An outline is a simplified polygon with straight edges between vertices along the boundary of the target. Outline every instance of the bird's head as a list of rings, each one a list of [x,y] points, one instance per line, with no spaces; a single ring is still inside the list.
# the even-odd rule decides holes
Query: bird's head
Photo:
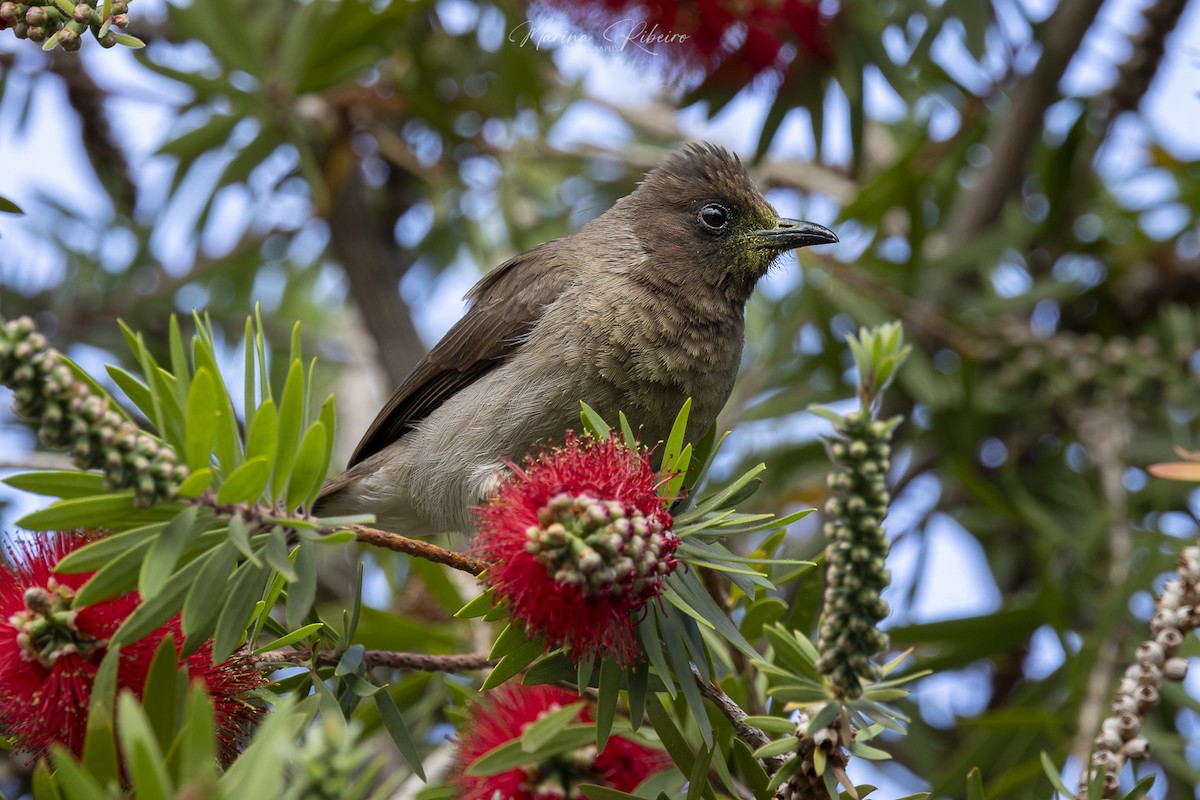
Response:
[[[642,246],[652,253],[647,265],[654,269],[670,270],[681,284],[694,284],[698,281],[721,288],[729,297],[744,301],[782,253],[801,247],[838,242],[838,237],[830,230],[815,223],[780,217],[751,181],[739,158],[722,147],[706,143],[692,143],[666,157],[623,203]]]

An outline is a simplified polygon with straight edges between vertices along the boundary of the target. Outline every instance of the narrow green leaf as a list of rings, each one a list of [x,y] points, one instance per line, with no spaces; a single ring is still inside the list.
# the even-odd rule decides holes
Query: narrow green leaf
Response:
[[[556,738],[534,752],[528,752],[522,748],[521,739],[510,741],[489,751],[467,767],[466,775],[481,776],[497,774],[528,764],[543,763],[558,755],[570,752],[594,742],[595,738],[594,724],[570,724],[563,729]]]
[[[146,539],[127,548],[99,569],[76,594],[75,603],[81,607],[93,605],[101,601],[133,589],[136,585],[137,578],[142,560],[151,545],[151,539]]]
[[[311,426],[305,434],[297,451],[291,474],[288,481],[286,507],[290,510],[295,509],[321,486],[325,477],[321,468],[325,461],[327,446],[327,436],[324,424],[318,421]]]
[[[257,410],[248,430],[246,449],[246,460],[262,457],[268,461],[268,468],[273,468],[278,444],[278,419],[274,402],[268,398]]]
[[[707,776],[715,748],[714,744],[701,749],[697,754],[691,773],[689,773],[688,788],[685,800],[698,800],[702,796],[712,796],[712,789]]]
[[[683,404],[674,421],[663,450],[661,463],[663,472],[676,472],[675,466],[682,454],[684,446],[684,439],[693,400],[689,397]],[[685,464],[682,471],[686,471]]]
[[[154,523],[154,524],[132,529],[113,535],[99,538],[68,554],[57,564],[56,571],[69,574],[93,571],[104,567],[113,559],[127,550],[139,544],[146,544],[156,537],[167,523]]]
[[[278,434],[275,469],[271,478],[271,496],[276,499],[281,498],[291,472],[302,429],[304,412],[304,395],[303,365],[296,359],[291,364],[280,401],[278,419]]]
[[[48,779],[52,784],[56,782],[67,800],[107,800],[108,794],[95,778],[82,768],[70,752],[56,744],[51,747],[51,757],[55,770],[53,777]]]
[[[267,580],[271,574],[266,565],[256,565],[247,561],[239,567],[227,590],[228,594],[218,619],[213,639],[213,662],[219,663],[228,659],[240,642],[250,621],[252,612],[262,593]]]
[[[490,589],[483,592],[471,600],[453,615],[457,618],[468,619],[482,616],[494,608],[495,598],[494,594]]]
[[[671,698],[676,697],[676,687],[667,663],[661,642],[661,638],[658,631],[660,611],[655,604],[646,615],[638,630],[639,636],[649,660],[659,677],[663,680],[666,689]]]
[[[502,658],[515,650],[519,647],[529,642],[529,638],[521,625],[510,622],[496,639],[487,658],[492,659]]]
[[[586,403],[581,401],[581,421],[584,431],[591,434],[596,437],[602,439],[607,437],[611,428],[603,419],[599,414]]]
[[[251,545],[249,539],[250,533],[249,526],[245,519],[239,515],[235,515],[229,518],[229,539],[243,556],[253,564],[259,565],[263,563]]]
[[[171,370],[179,382],[178,386],[180,403],[186,401],[190,395],[190,372],[177,315],[171,314],[169,318],[169,326],[168,335]]]
[[[243,402],[245,430],[249,431],[253,429],[254,420],[257,415],[256,370],[254,343],[254,333],[251,319],[248,315],[245,322],[243,335],[244,337]],[[247,452],[247,457],[251,457],[251,453]]]
[[[981,773],[978,767],[974,767],[969,772],[967,776],[966,795],[966,800],[987,800]]]
[[[316,543],[306,540],[301,540],[294,553],[294,568],[296,576],[287,589],[285,622],[289,628],[296,628],[307,615],[316,599],[317,582]]]
[[[297,577],[290,558],[285,537],[281,528],[276,527],[271,530],[262,552],[265,559],[275,572],[282,576],[287,581],[295,581]]]
[[[234,470],[225,480],[217,491],[217,503],[222,504],[230,504],[253,501],[261,496],[267,485],[270,475],[270,465],[265,457],[256,457],[246,461]]]
[[[195,581],[190,588],[183,604],[182,629],[185,639],[181,655],[189,655],[199,649],[211,636],[216,624],[217,617],[225,601],[225,592],[213,588],[226,586],[236,563],[238,552],[236,546],[230,541],[226,541],[193,565],[198,569]]]
[[[145,714],[132,694],[126,690],[119,696],[116,728],[124,760],[132,786],[139,800],[169,800],[175,794],[166,771],[164,759]]]
[[[145,600],[151,599],[163,589],[170,578],[187,543],[195,531],[199,507],[190,505],[179,512],[165,527],[160,535],[155,538],[141,566],[139,578],[139,588]]]
[[[596,742],[597,752],[602,752],[607,743],[615,717],[618,698],[622,680],[622,671],[616,662],[610,659],[602,659],[600,664],[599,689],[596,707]]]
[[[125,647],[148,636],[165,623],[179,611],[184,597],[194,582],[195,574],[185,567],[172,575],[163,590],[153,597],[142,602],[121,625],[111,638],[113,644]]]
[[[48,759],[43,758],[37,761],[31,776],[32,792],[33,800],[63,800],[63,796],[59,789],[55,776],[51,772]],[[3,198],[0,196],[0,206],[3,206]]]
[[[214,708],[202,681],[195,681],[190,688],[186,712],[183,718],[181,738],[171,754],[173,771],[179,778],[181,784],[200,787],[209,786],[215,782],[217,761]]]
[[[500,685],[517,674],[531,663],[545,651],[545,643],[539,638],[537,639],[529,640],[504,656],[485,680],[482,689],[486,690]]]
[[[176,646],[173,634],[168,633],[162,640],[152,657],[142,697],[143,707],[160,748],[168,750],[175,737],[177,715],[181,687]]]
[[[324,427],[326,435],[326,443],[318,471],[319,479],[314,482],[312,490],[304,500],[304,507],[311,508],[319,495],[322,484],[329,471],[334,445],[336,441],[336,408],[332,394],[326,399],[319,413],[319,421]]]
[[[263,646],[256,648],[253,652],[258,654],[282,648],[303,640],[318,632],[325,627],[323,623],[317,622],[299,628]]]
[[[797,740],[795,736],[791,736],[773,741],[755,750],[753,754],[755,758],[764,759],[795,752],[798,746]]]
[[[630,668],[628,674],[628,686],[627,695],[630,721],[633,730],[638,730],[642,722],[648,688],[648,666],[645,661],[639,661]]]
[[[1044,773],[1051,783],[1054,789],[1069,797],[1073,797],[1073,791],[1067,787],[1061,776],[1057,766],[1046,752],[1042,751],[1040,754],[1040,758]]]
[[[208,466],[217,425],[217,403],[215,383],[213,377],[206,368],[200,368],[192,380],[187,399],[185,433],[186,431],[186,462],[190,470],[197,470]]]
[[[581,784],[576,787],[583,795],[588,800],[640,800],[639,795],[631,794],[607,787],[591,784]]]
[[[374,697],[381,720],[402,756],[423,782],[426,778],[420,754],[412,735],[400,711],[390,693],[386,691],[379,691]]]
[[[695,761],[695,755],[683,734],[656,694],[651,693],[647,698],[646,710],[653,729],[662,743],[665,750],[682,773],[686,775],[691,774]]]
[[[93,702],[90,707],[87,723],[81,761],[83,768],[103,786],[120,784],[120,771],[111,705],[100,702]]]
[[[73,498],[57,501],[44,509],[30,513],[17,521],[16,525],[27,530],[44,531],[57,531],[83,527],[100,528],[134,512],[133,490],[124,490],[105,495]]]
[[[194,499],[200,497],[209,487],[213,481],[213,473],[208,467],[191,472],[179,487],[178,493],[180,497],[187,499]]]
[[[107,492],[104,483],[104,477],[101,473],[73,470],[40,471],[21,473],[0,479],[4,483],[19,490],[35,494],[60,498],[74,498],[101,495]]]
[[[552,711],[545,713],[527,727],[520,737],[521,749],[528,753],[536,753],[557,738],[569,724],[577,722],[580,712],[587,704],[587,700],[581,700]]]

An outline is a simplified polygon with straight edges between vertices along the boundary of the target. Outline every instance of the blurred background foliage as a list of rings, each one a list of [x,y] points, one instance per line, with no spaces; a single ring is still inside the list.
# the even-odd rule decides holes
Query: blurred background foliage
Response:
[[[915,0],[822,2],[805,32],[763,29],[781,45],[765,60],[754,23],[729,28],[718,58],[682,61],[665,45],[652,54],[551,46],[537,34],[587,24],[562,3],[238,0],[162,4],[138,0],[129,27],[148,47],[63,54],[0,36],[0,194],[26,213],[0,218],[0,308],[9,319],[25,313],[84,366],[127,358],[114,320],[120,317],[164,350],[169,312],[206,308],[236,370],[243,319],[261,301],[272,342],[284,349],[296,318],[338,396],[343,457],[393,385],[458,315],[457,298],[484,269],[596,216],[681,140],[701,134],[738,145],[781,212],[834,225],[844,243],[783,267],[751,303],[744,371],[723,420],[736,433],[717,471],[732,475],[763,459],[771,467],[754,504],[778,512],[822,503],[828,462],[809,406],[848,398],[846,331],[899,317],[914,349],[884,412],[904,414],[894,471],[892,646],[914,649],[907,669],[935,669],[910,699],[911,734],[885,742],[895,762],[851,765],[851,775],[903,792],[958,796],[969,768],[982,767],[990,798],[1048,796],[1039,751],[1075,772],[1150,611],[1150,591],[1198,527],[1186,486],[1148,479],[1142,466],[1169,458],[1172,444],[1194,447],[1200,257],[1200,150],[1162,139],[1143,102],[1182,37],[1170,38],[1182,18],[1197,30],[1195,4],[1174,0],[1120,6],[1095,0]],[[439,567],[368,552],[359,640],[365,647],[445,653],[470,649],[469,628],[446,624],[465,596]],[[1149,730],[1160,797],[1195,797],[1200,777],[1200,680],[1167,692]],[[441,675],[412,674],[395,694],[409,726],[434,747],[446,735],[444,704],[463,690]],[[790,593],[784,623],[812,632],[821,592],[816,572]],[[356,565],[347,557],[322,565],[323,599],[332,611],[353,591]],[[3,467],[41,462],[31,435],[5,417]],[[815,557],[822,545],[816,514],[790,532],[788,557]],[[1103,78],[1071,83],[1063,74],[1088,49]],[[628,11],[651,19],[685,3],[647,2]],[[1177,113],[1200,115],[1194,90]]]

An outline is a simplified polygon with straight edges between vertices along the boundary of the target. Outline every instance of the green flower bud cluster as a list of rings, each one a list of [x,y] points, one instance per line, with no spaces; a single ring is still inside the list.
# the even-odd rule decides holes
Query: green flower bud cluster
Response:
[[[86,658],[95,648],[103,646],[107,643],[76,629],[76,613],[71,606],[75,593],[70,587],[60,585],[54,577],[50,577],[45,587],[31,586],[24,591],[24,608],[8,617],[7,622],[17,633],[16,640],[22,660],[39,664],[49,670],[61,656],[74,653]]]
[[[1019,397],[1022,407],[1073,409],[1082,405],[1101,407],[1123,405],[1131,408],[1158,407],[1164,397],[1171,403],[1183,403],[1195,391],[1186,364],[1190,351],[1180,354],[1175,347],[1164,348],[1156,338],[1146,335],[1130,338],[1119,335],[1105,339],[1094,333],[1081,334],[1063,330],[1047,338],[1038,337],[1025,325],[1014,324],[1003,327],[999,338],[1002,343],[996,359],[1000,366],[994,377],[995,387],[1007,396]]]
[[[39,425],[39,438],[49,447],[68,450],[75,464],[82,469],[103,468],[106,487],[111,491],[132,487],[138,507],[148,507],[162,500],[173,498],[187,473],[186,467],[175,463],[176,456],[173,451],[139,429],[110,408],[110,398],[95,395],[87,384],[76,379],[71,369],[37,331],[31,319],[25,317],[5,323],[0,332],[0,382],[13,390],[16,415]]]
[[[82,0],[74,5],[68,0],[31,0],[27,3],[4,0],[0,5],[0,30],[11,28],[16,37],[41,43],[51,41],[69,51],[77,51],[82,43],[81,35],[89,29],[102,46],[108,48],[117,44],[117,38],[112,31],[112,27],[125,28],[128,24],[128,0],[118,0],[111,4],[111,13],[105,18],[101,0]]]
[[[657,518],[649,518],[636,508],[619,502],[600,500],[587,495],[560,493],[538,512],[539,524],[527,527],[526,550],[547,566],[557,583],[582,586],[587,597],[630,595],[641,598],[656,593],[664,577],[673,567],[669,556],[675,548],[668,546],[668,538],[673,536]]]
[[[587,744],[573,751],[549,757],[543,762],[519,767],[526,778],[520,787],[538,800],[587,800],[579,788],[580,784],[593,782],[598,772],[596,765],[597,751],[594,744]]]
[[[1185,635],[1200,626],[1200,547],[1187,547],[1180,553],[1176,577],[1165,583],[1149,625],[1152,638],[1142,642],[1137,649],[1134,663],[1126,669],[1118,685],[1112,705],[1112,715],[1104,720],[1094,741],[1095,747],[1092,758],[1092,771],[1104,770],[1105,775],[1103,798],[1113,797],[1119,786],[1119,775],[1127,760],[1146,758],[1150,751],[1149,741],[1139,734],[1148,715],[1158,704],[1164,680],[1183,681],[1188,672],[1188,660],[1179,654]],[[1086,800],[1090,775],[1085,772],[1080,781],[1080,800]]]
[[[855,699],[863,693],[862,681],[879,679],[879,667],[870,660],[888,646],[888,638],[877,626],[890,610],[880,596],[891,580],[885,563],[889,547],[881,526],[890,499],[885,481],[889,466],[891,433],[895,424],[877,421],[864,413],[847,414],[835,429],[836,438],[829,443],[829,451],[838,468],[829,474],[828,485],[831,495],[825,506],[826,572],[823,619],[818,642],[818,667],[840,698]]]

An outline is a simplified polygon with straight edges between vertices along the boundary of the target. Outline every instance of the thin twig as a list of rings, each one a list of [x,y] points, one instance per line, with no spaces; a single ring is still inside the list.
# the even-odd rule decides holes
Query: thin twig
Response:
[[[486,654],[475,653],[444,655],[378,650],[366,650],[363,654],[363,663],[370,668],[406,669],[433,672],[461,672],[481,670],[495,665],[497,661],[488,658]],[[278,650],[260,654],[255,657],[259,663],[305,665],[313,660],[312,653],[301,650]],[[316,655],[317,666],[336,666],[342,658],[342,654],[331,650],[325,650]]]
[[[745,722],[749,715],[739,706],[717,685],[704,679],[697,668],[693,664],[692,671],[694,679],[702,694],[710,700],[732,725],[736,736],[753,749],[758,749],[768,744],[773,740],[763,731]],[[774,756],[764,760],[764,766],[768,774],[774,774],[787,760],[787,756]]]
[[[350,525],[335,530],[351,530],[355,532],[357,540],[369,545],[402,553],[451,567],[477,576],[484,571],[487,566],[483,562],[464,554],[423,541],[362,525]]]

